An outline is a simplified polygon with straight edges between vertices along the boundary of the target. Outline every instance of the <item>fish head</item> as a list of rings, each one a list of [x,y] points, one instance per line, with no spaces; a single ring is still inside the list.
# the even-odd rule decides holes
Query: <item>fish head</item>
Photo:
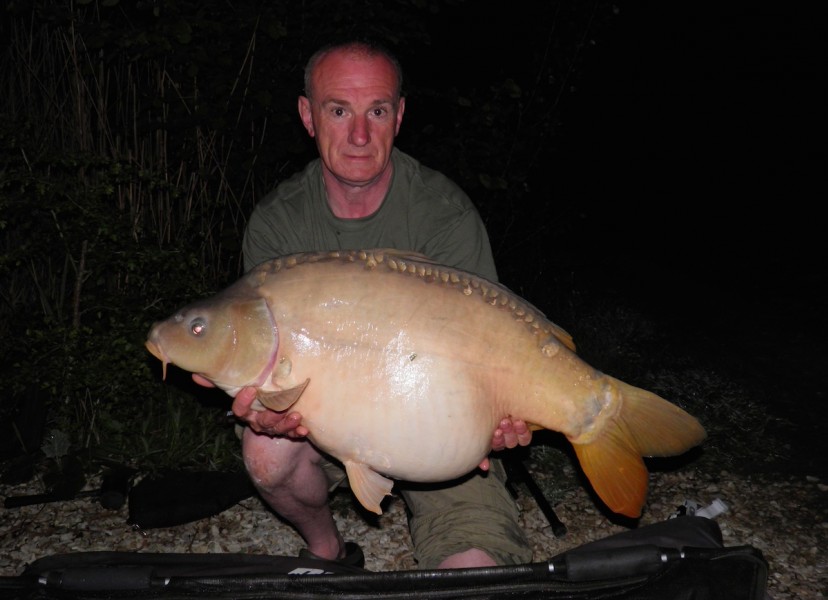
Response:
[[[240,296],[225,293],[185,306],[165,320],[157,322],[151,327],[146,344],[147,350],[163,362],[163,376],[165,377],[167,364],[173,364],[187,371],[201,375],[219,387],[228,391],[248,386],[259,387],[266,381],[275,364],[278,347],[278,333],[274,318],[266,300],[257,296]]]

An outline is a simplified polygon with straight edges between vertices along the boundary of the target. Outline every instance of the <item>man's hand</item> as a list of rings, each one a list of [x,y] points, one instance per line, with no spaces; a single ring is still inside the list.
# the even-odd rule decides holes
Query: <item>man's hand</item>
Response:
[[[499,451],[508,448],[513,448],[519,445],[524,446],[528,445],[532,439],[532,433],[528,426],[523,420],[517,419],[513,420],[510,416],[502,419],[492,438],[492,450]]]
[[[513,448],[519,445],[524,446],[528,445],[531,441],[532,437],[532,433],[527,424],[522,420],[505,417],[494,432],[492,439],[492,451],[500,451],[509,448]],[[479,468],[484,471],[489,470],[489,460],[487,456],[480,464]]]
[[[232,406],[232,410],[235,416],[247,423],[253,431],[273,436],[284,436],[292,438],[302,438],[308,435],[308,429],[301,425],[301,414],[297,412],[276,412],[265,408],[256,400],[257,390],[252,387],[241,388],[235,397]],[[211,382],[199,375],[193,374],[192,379],[200,385],[207,387],[215,387]]]

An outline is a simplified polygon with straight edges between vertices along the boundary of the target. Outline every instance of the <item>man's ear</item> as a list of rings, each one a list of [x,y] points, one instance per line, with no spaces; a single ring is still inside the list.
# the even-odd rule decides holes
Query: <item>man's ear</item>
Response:
[[[304,96],[300,96],[298,100],[298,109],[301,120],[306,130],[311,137],[315,137],[315,132],[313,124],[313,120],[310,100]]]
[[[402,121],[405,108],[405,97],[400,97],[397,110],[396,121],[395,136],[399,133]]]

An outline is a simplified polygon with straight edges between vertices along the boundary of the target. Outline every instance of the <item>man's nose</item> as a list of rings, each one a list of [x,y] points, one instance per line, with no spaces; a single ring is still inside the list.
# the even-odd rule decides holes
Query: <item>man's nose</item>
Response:
[[[360,146],[364,146],[370,141],[369,124],[367,117],[358,115],[355,118],[352,125],[350,133],[350,141],[353,145]]]

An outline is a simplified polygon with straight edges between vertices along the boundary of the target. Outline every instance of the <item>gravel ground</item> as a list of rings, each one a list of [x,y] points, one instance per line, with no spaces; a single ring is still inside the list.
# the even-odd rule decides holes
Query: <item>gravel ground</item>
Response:
[[[730,509],[717,518],[727,546],[749,544],[760,550],[770,564],[768,590],[774,600],[811,600],[824,598],[828,585],[828,568],[824,551],[828,546],[828,520],[826,516],[826,483],[810,476],[770,474],[747,476],[724,471],[709,473],[691,465],[674,471],[652,472],[649,501],[639,524],[644,525],[665,519],[688,499],[707,504],[719,497]],[[174,527],[137,531],[127,525],[128,509],[108,510],[89,498],[2,510],[0,521],[0,576],[18,576],[29,562],[51,554],[90,551],[114,551],[265,554],[295,556],[304,545],[300,537],[253,496],[213,517]],[[522,523],[531,538],[535,561],[542,561],[575,546],[625,530],[624,526],[610,522],[583,487],[573,483],[554,501],[556,513],[569,529],[566,535],[557,539],[534,499],[522,483],[516,486],[522,511]],[[402,500],[395,496],[386,500],[386,509],[382,517],[368,517],[355,505],[346,489],[334,495],[333,505],[340,527],[347,539],[357,541],[365,550],[367,570],[380,571],[415,569]],[[3,497],[43,492],[36,481],[24,485],[0,488]],[[554,474],[537,472],[537,465],[529,461],[535,479],[542,488]],[[557,476],[576,483],[571,467],[566,465]]]

